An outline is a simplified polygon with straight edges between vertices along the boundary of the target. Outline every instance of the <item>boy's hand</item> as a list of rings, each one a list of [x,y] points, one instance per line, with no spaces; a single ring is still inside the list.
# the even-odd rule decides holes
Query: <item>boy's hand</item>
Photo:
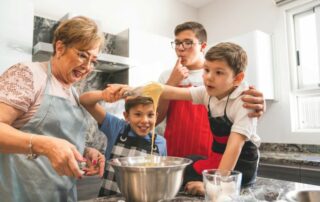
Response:
[[[130,89],[131,88],[127,85],[121,84],[108,84],[107,88],[105,88],[102,92],[102,97],[104,101],[109,102],[113,102],[117,101],[122,98],[124,93]]]
[[[265,104],[263,96],[263,93],[258,91],[252,86],[250,86],[248,90],[244,91],[243,92],[242,94],[246,95],[242,97],[242,101],[244,102],[243,107],[248,109],[252,109],[254,110],[253,112],[248,114],[249,117],[256,117],[258,118],[264,113],[265,109]]]
[[[186,67],[181,64],[181,57],[178,57],[177,61],[175,65],[167,82],[168,85],[177,86],[181,81],[189,76],[189,71]]]
[[[199,181],[192,181],[188,182],[185,186],[185,192],[189,193],[187,194],[196,195],[204,195],[205,193],[204,185],[203,182]]]

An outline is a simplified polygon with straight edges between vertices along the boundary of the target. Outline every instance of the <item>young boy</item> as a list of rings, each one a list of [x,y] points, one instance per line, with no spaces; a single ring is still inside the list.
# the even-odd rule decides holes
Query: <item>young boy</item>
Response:
[[[212,157],[211,145],[213,136],[210,129],[209,123],[207,119],[207,111],[204,105],[194,105],[191,101],[181,100],[170,100],[159,99],[157,122],[158,124],[166,117],[166,124],[161,124],[157,126],[159,132],[163,134],[166,139],[168,151],[168,155],[182,157],[193,154],[201,155],[207,157]],[[159,78],[160,83],[172,86],[186,88],[203,85],[202,76],[203,68],[205,59],[204,55],[207,45],[207,32],[204,26],[197,22],[188,21],[177,25],[174,30],[174,39],[172,45],[177,56],[177,61],[174,67],[163,71]],[[249,116],[255,117],[259,117],[263,114],[265,106],[262,93],[253,88],[243,92],[246,96],[241,97],[245,103],[243,107],[251,109]],[[196,122],[198,124],[192,124]]]
[[[153,101],[151,98],[138,96],[133,98],[127,99],[125,103],[125,112],[123,113],[125,120],[120,119],[106,112],[102,106],[97,103],[102,100],[113,101],[119,99],[119,97],[114,97],[112,93],[113,91],[117,91],[117,86],[111,86],[102,91],[92,91],[84,93],[80,97],[80,102],[96,120],[100,126],[100,130],[104,132],[108,139],[108,142],[105,155],[106,159],[130,156],[139,156],[149,154],[151,151],[151,135],[156,118]],[[99,194],[101,196],[116,194],[120,193],[120,192],[117,186],[115,177],[114,170],[110,164],[106,163],[103,182]],[[153,154],[164,156],[167,155],[165,139],[159,135],[155,135],[155,143],[153,149]]]
[[[166,86],[161,96],[162,99],[191,100],[196,104],[202,104],[206,106],[208,110],[208,116],[211,130],[214,135],[212,145],[213,156],[206,159],[196,156],[192,156],[194,163],[186,169],[184,183],[187,183],[185,188],[188,192],[202,194],[205,192],[202,184],[202,170],[214,168],[228,170],[237,170],[243,173],[242,185],[246,186],[252,184],[255,180],[259,156],[258,149],[257,149],[260,144],[260,139],[256,132],[257,118],[251,118],[247,116],[250,110],[242,107],[243,103],[241,93],[250,87],[243,81],[245,68],[247,64],[247,56],[244,50],[238,45],[231,43],[221,43],[211,48],[206,54],[205,59],[203,76],[204,86],[188,88],[181,88]]]

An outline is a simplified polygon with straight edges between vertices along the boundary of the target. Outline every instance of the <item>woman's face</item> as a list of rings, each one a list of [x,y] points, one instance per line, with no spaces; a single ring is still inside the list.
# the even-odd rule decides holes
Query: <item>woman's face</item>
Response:
[[[56,57],[58,62],[55,68],[55,76],[66,85],[71,85],[85,78],[94,68],[95,63],[97,62],[97,58],[99,51],[100,44],[99,43],[95,45],[89,50],[82,50],[78,48],[74,47],[67,47],[62,44],[62,42],[58,41],[56,47],[56,53],[54,57]]]

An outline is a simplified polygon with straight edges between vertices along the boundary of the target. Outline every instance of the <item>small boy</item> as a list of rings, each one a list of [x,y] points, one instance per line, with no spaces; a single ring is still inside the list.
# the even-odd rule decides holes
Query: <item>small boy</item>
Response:
[[[120,99],[113,96],[112,92],[117,90],[117,86],[111,86],[102,91],[92,91],[84,93],[80,97],[80,102],[98,122],[101,131],[107,136],[108,142],[105,155],[106,159],[131,156],[145,156],[151,152],[151,139],[153,127],[156,120],[156,115],[154,111],[154,107],[153,100],[148,97],[144,97],[140,96],[132,98],[128,98],[125,103],[125,112],[123,113],[125,120],[117,118],[117,117],[105,111],[105,109],[97,103],[102,100],[113,101]],[[119,194],[120,192],[116,183],[114,170],[110,164],[106,163],[103,182],[98,196],[105,196],[115,194]],[[156,155],[166,156],[167,155],[165,139],[159,135],[155,135],[155,142],[152,153]]]
[[[245,68],[247,64],[247,56],[244,50],[235,43],[226,43],[220,43],[208,50],[205,56],[205,60],[203,76],[204,86],[189,88],[188,89],[165,86],[161,98],[165,99],[184,100],[191,100],[196,104],[202,104],[206,106],[208,111],[208,117],[211,129],[214,135],[212,145],[213,156],[208,158],[204,158],[200,156],[189,156],[195,162],[186,168],[184,180],[186,191],[196,194],[203,194],[204,190],[202,182],[202,170],[209,169],[238,170],[243,173],[242,184],[244,186],[251,185],[255,180],[257,169],[259,156],[258,147],[260,144],[260,139],[256,132],[257,118],[252,118],[248,117],[249,110],[242,107],[243,101],[241,100],[242,92],[250,87],[243,81]]]

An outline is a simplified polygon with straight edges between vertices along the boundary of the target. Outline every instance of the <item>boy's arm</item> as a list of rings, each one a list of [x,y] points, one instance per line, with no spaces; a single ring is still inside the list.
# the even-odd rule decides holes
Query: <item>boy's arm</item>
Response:
[[[224,152],[223,156],[219,165],[219,169],[228,170],[233,170],[235,167],[237,162],[243,146],[245,142],[246,138],[246,137],[238,133],[232,132],[231,133],[228,140],[225,152]]]
[[[96,91],[91,91],[83,93],[80,97],[80,102],[86,109],[94,118],[98,123],[98,124],[102,124],[103,121],[106,113],[105,109],[99,104],[97,103],[102,100],[103,100],[103,97],[102,92],[104,91],[98,90]]]
[[[256,117],[258,118],[262,116],[262,115],[266,110],[266,104],[263,95],[263,93],[255,89],[254,87],[250,86],[251,87],[247,90],[243,92],[243,95],[246,95],[242,97],[242,101],[244,102],[243,107],[248,109],[252,109],[252,113],[251,111],[248,115],[250,117]]]
[[[163,91],[161,95],[161,99],[174,100],[192,100],[192,95],[191,97],[190,89],[188,88],[183,88],[175,87],[167,85],[163,85],[164,87]]]
[[[159,124],[166,116],[168,109],[169,104],[169,100],[192,100],[192,97],[189,88],[185,88],[175,87],[167,85],[163,85],[164,89],[160,97],[158,106],[157,111],[158,115],[157,120],[157,124]]]
[[[160,77],[159,80],[160,83],[172,86],[178,86],[180,82],[184,79],[188,77],[189,73],[189,71],[186,67],[181,64],[181,57],[178,57],[177,61],[168,78],[167,79],[166,72],[163,72]],[[169,100],[163,99],[160,96],[157,112],[158,113],[157,120],[157,124],[158,124],[163,121],[167,114],[169,106]]]
[[[127,85],[117,84],[109,84],[107,88],[105,88],[102,92],[101,90],[85,92],[80,97],[80,102],[86,109],[95,119],[99,124],[103,124],[102,123],[106,114],[106,110],[99,104],[97,103],[102,100],[103,100],[107,102],[114,102],[122,98],[124,92],[129,88]]]

